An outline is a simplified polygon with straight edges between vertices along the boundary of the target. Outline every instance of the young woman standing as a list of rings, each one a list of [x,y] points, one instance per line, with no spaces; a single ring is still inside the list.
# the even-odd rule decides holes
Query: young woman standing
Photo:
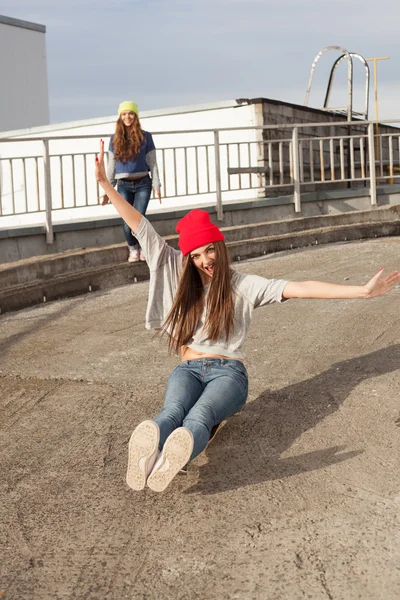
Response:
[[[156,159],[156,151],[152,136],[149,132],[142,130],[139,119],[138,107],[134,102],[124,101],[119,106],[115,133],[110,140],[108,155],[107,177],[113,187],[117,184],[118,193],[141,214],[145,215],[153,187],[158,198],[161,203],[161,187]],[[146,260],[137,239],[133,234],[129,225],[123,220],[123,229],[129,249],[128,262],[136,262]],[[102,202],[103,206],[109,201],[108,196],[104,195]],[[148,172],[151,171],[151,179]]]
[[[141,422],[131,434],[126,482],[133,490],[140,490],[147,486],[157,492],[163,491],[183,466],[206,448],[213,427],[238,412],[247,400],[248,380],[241,349],[250,325],[253,310],[273,302],[282,302],[289,298],[352,299],[366,299],[386,294],[400,279],[398,270],[383,276],[383,268],[364,286],[345,286],[315,281],[291,282],[238,273],[231,269],[223,234],[211,221],[207,212],[193,209],[177,223],[180,251],[173,249],[156,232],[147,219],[125,201],[112,187],[106,177],[103,162],[104,146],[101,142],[99,157],[96,161],[96,178],[122,217],[129,225],[139,240],[150,269],[150,283],[146,322],[146,328],[159,329],[169,335],[169,349],[181,354],[182,361],[173,371],[169,378],[162,410],[154,419]]]

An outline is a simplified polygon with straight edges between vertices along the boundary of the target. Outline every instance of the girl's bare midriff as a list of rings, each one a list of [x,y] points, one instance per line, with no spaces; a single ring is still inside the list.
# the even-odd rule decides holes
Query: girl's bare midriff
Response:
[[[226,356],[213,354],[210,354],[198,352],[186,346],[181,346],[181,360],[184,361],[200,359],[205,358],[214,358],[230,360],[237,360],[241,362],[245,362],[243,360]]]

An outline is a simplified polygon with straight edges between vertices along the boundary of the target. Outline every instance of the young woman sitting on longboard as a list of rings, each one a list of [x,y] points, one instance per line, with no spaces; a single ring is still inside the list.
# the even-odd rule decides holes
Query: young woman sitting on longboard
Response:
[[[253,309],[272,303],[292,298],[322,298],[365,299],[379,296],[389,291],[400,280],[400,274],[396,271],[384,276],[382,268],[365,286],[345,286],[316,281],[294,282],[270,279],[239,273],[231,268],[223,233],[211,222],[208,212],[193,209],[178,222],[176,229],[179,234],[179,251],[172,248],[155,231],[147,219],[121,197],[108,181],[104,168],[104,145],[101,141],[99,156],[96,160],[96,178],[106,194],[139,241],[150,270],[150,283],[146,322],[146,328],[160,329],[169,335],[169,350],[181,354],[182,360],[169,377],[162,409],[154,419],[141,422],[133,432],[129,444],[127,483],[133,490],[141,490],[146,486],[157,492],[163,491],[182,468],[206,448],[213,427],[238,412],[246,401],[248,390],[248,379],[241,349],[250,325]]]

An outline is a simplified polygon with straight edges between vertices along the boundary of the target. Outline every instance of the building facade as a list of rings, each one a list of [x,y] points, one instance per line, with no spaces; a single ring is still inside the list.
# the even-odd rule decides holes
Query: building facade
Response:
[[[47,72],[45,34],[46,30],[45,26],[0,15],[0,80],[1,84],[0,105],[0,132],[5,131],[43,125],[47,125],[49,121],[49,106]]]

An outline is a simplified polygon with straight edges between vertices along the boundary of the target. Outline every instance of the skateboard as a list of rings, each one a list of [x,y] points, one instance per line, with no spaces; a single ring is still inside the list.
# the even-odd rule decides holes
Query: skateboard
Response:
[[[208,441],[207,445],[204,451],[205,451],[214,440],[218,432],[224,427],[228,420],[229,419],[227,419],[213,426],[211,430],[210,437]],[[187,474],[188,470],[188,465],[187,465],[181,469],[180,472],[181,473]],[[232,416],[236,416],[240,415],[241,411],[237,412]]]
[[[210,437],[208,441],[207,445],[204,451],[207,449],[210,444],[215,438],[215,437],[220,429],[226,424],[227,420],[225,420],[213,426],[211,430]],[[188,465],[185,465],[180,471],[181,474],[186,474],[187,476],[188,470]]]
[[[221,422],[213,426],[213,427],[211,430],[210,437],[206,449],[210,444],[215,438],[215,437],[222,427],[226,424],[227,420],[225,420]]]
[[[227,423],[228,419],[226,419],[221,422],[213,426],[208,443],[206,448],[207,450],[208,445],[212,442],[217,434],[223,426]],[[236,417],[240,415],[242,411],[242,409],[241,409],[229,418],[230,419],[234,417]]]

